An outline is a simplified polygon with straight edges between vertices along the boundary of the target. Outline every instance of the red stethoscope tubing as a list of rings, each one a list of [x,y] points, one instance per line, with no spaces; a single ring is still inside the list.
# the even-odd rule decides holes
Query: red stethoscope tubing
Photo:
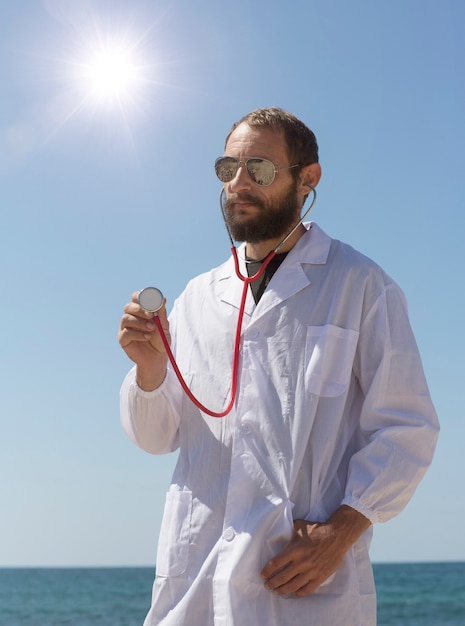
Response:
[[[219,412],[212,411],[203,405],[193,394],[186,383],[177,365],[160,320],[156,312],[153,317],[158,329],[167,354],[176,375],[184,391],[191,401],[203,412],[215,418],[221,418],[227,415],[232,409],[234,405],[237,393],[241,336],[244,312],[248,289],[250,284],[261,277],[265,271],[269,263],[302,223],[312,209],[316,199],[316,191],[309,183],[303,183],[310,188],[313,194],[313,198],[309,207],[301,217],[299,221],[291,230],[275,249],[270,252],[265,258],[260,268],[257,273],[250,277],[243,275],[240,270],[238,254],[225,219],[227,231],[232,245],[231,250],[233,257],[236,275],[244,283],[236,328],[234,350],[233,349],[232,381],[229,401],[226,407],[223,411]],[[223,198],[225,193],[223,188],[220,194],[220,204],[224,216]]]
[[[189,388],[182,374],[179,369],[158,315],[155,312],[153,319],[158,329],[165,349],[174,371],[184,391],[191,401],[202,411],[212,417],[217,418],[221,418],[227,415],[231,411],[236,399],[237,391],[240,349],[242,327],[248,288],[250,284],[261,277],[269,263],[276,254],[275,250],[271,251],[264,260],[262,265],[256,274],[250,277],[242,275],[240,271],[239,262],[236,248],[233,245],[231,249],[233,256],[236,274],[244,282],[242,293],[238,317],[236,326],[235,341],[233,354],[232,375],[232,381],[229,401],[225,409],[220,412],[213,411],[204,406],[195,396]]]

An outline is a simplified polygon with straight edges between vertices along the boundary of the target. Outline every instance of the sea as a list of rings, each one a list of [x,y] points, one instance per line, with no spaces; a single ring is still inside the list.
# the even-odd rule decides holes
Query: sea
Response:
[[[0,569],[0,626],[141,626],[149,607],[154,571],[151,567],[133,568],[9,568]],[[465,562],[442,563],[374,564],[378,598],[378,626],[465,626]]]

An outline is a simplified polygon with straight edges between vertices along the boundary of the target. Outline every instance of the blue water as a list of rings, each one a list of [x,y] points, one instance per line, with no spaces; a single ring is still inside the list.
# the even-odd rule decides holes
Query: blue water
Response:
[[[150,605],[151,588],[155,571],[151,568],[88,568],[84,569],[0,569],[0,626],[141,626]]]
[[[374,565],[378,602],[378,626],[465,626],[465,563],[456,563],[389,564],[381,565]]]
[[[149,605],[154,572],[152,568],[95,568],[73,569],[13,569],[0,569],[0,626],[141,626]],[[378,626],[465,626],[465,563],[434,563],[430,564],[375,564],[374,568],[378,595]]]

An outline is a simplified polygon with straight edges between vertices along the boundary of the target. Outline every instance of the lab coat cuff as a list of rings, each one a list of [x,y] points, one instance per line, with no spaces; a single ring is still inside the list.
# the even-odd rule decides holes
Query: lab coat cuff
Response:
[[[136,368],[133,368],[130,373],[133,379],[129,386],[129,392],[133,395],[137,395],[138,397],[150,399],[155,398],[163,394],[168,389],[170,385],[169,379],[173,373],[168,370],[163,381],[160,386],[153,390],[149,391],[143,390],[137,383],[135,378],[136,376]]]
[[[341,505],[345,505],[350,507],[354,509],[360,513],[369,520],[372,525],[378,522],[379,518],[377,512],[366,506],[357,498],[353,496],[347,496],[342,500]]]

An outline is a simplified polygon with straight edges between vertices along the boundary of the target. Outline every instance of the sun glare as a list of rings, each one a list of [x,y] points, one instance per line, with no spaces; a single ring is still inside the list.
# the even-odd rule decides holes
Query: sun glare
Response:
[[[78,12],[66,41],[63,52],[58,53],[52,41],[52,51],[45,58],[50,65],[49,76],[59,84],[61,91],[57,92],[56,117],[60,119],[57,124],[59,130],[69,123],[81,121],[88,128],[98,123],[99,132],[108,132],[113,138],[121,135],[132,139],[133,132],[152,114],[154,101],[157,97],[156,90],[167,83],[161,80],[166,63],[161,55],[159,42],[155,40],[155,23],[141,24],[139,28],[133,20],[104,19],[94,14],[83,16]],[[78,2],[72,5],[79,7]]]
[[[88,98],[97,103],[104,104],[121,103],[125,100],[133,99],[144,81],[142,66],[130,46],[116,43],[110,43],[97,49],[88,51],[86,60],[79,64],[79,72],[82,86],[86,93]]]

